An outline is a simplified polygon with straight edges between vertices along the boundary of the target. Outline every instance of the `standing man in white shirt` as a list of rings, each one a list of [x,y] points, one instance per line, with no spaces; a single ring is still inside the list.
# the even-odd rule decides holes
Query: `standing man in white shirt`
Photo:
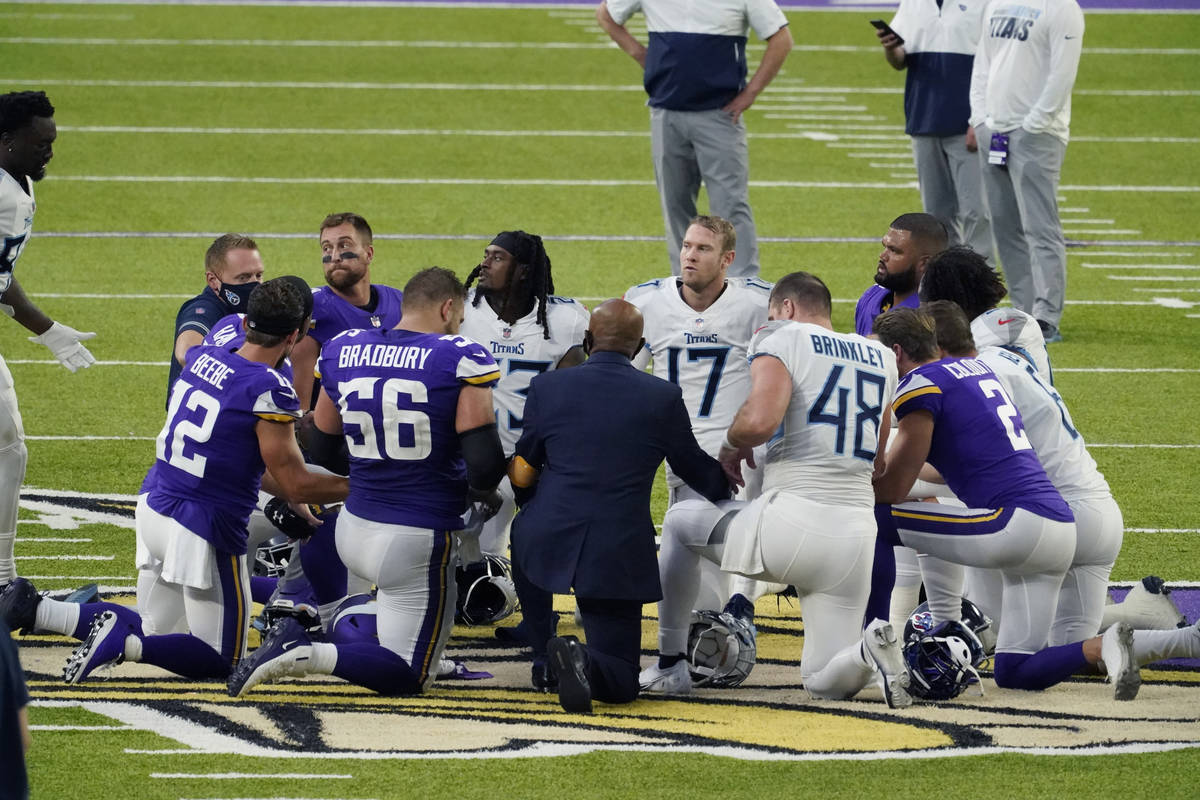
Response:
[[[667,247],[675,276],[681,275],[679,257],[683,237],[697,211],[696,202],[702,181],[705,186],[711,213],[729,220],[737,231],[738,251],[728,275],[751,278],[760,272],[756,231],[748,198],[749,164],[746,131],[742,115],[777,74],[793,45],[787,19],[773,0],[604,0],[597,9],[598,23],[620,48],[644,68],[644,86],[649,96],[652,155],[665,223]],[[746,45],[749,28],[768,44],[757,69],[747,83]],[[639,9],[644,12],[649,33],[648,46],[636,40],[624,25]]]
[[[911,137],[923,209],[943,222],[950,236],[950,245],[965,244],[994,262],[991,223],[981,182],[981,171],[975,156],[977,145],[973,129],[967,124],[970,113],[970,78],[986,0],[945,3],[941,0],[902,0],[888,30],[876,31],[888,63],[897,70],[906,70],[904,104],[907,134]]]
[[[1077,72],[1085,26],[1083,14],[1076,0],[988,0],[972,75],[970,124],[975,130],[996,243],[1014,307],[1037,318],[1046,342],[1060,341],[1059,323],[1062,316],[1066,281],[1066,246],[1056,200],[1060,172],[1069,136],[1072,90]]]

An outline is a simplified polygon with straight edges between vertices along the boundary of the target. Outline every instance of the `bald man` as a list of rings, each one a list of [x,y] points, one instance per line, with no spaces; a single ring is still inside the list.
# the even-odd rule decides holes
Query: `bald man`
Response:
[[[534,378],[526,401],[524,426],[509,472],[514,488],[525,495],[512,529],[514,579],[534,645],[533,687],[549,691],[557,689],[564,710],[590,713],[593,699],[609,703],[631,703],[638,693],[642,605],[661,599],[650,498],[653,482],[663,460],[696,491],[714,502],[728,498],[730,488],[718,462],[698,447],[679,386],[633,368],[631,358],[643,346],[641,313],[634,305],[620,299],[606,301],[593,311],[583,344],[590,358],[579,368],[546,372]],[[582,617],[586,645],[571,636],[552,638],[551,595],[573,591]]]

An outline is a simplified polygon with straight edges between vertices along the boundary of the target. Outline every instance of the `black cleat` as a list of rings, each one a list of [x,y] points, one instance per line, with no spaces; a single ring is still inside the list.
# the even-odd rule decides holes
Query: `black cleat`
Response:
[[[11,630],[27,634],[32,632],[35,624],[37,608],[41,601],[41,597],[33,583],[25,578],[18,577],[5,587],[0,594],[0,617]]]

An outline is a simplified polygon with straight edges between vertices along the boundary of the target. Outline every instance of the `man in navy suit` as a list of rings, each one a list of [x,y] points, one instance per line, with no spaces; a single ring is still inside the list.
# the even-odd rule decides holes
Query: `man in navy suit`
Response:
[[[610,703],[631,703],[638,693],[642,605],[662,599],[649,498],[657,471],[663,460],[693,488],[714,502],[728,498],[730,488],[718,462],[698,447],[679,386],[635,369],[629,360],[644,345],[642,314],[633,304],[615,298],[595,308],[583,342],[590,358],[577,369],[545,372],[532,380],[525,407],[524,428],[509,471],[512,484],[527,495],[513,524],[511,541],[515,582],[534,648],[536,689],[540,659],[547,659],[557,682],[561,705],[568,711],[592,711],[592,699]],[[570,636],[552,638],[551,595],[568,593],[573,587],[581,614],[587,645]]]

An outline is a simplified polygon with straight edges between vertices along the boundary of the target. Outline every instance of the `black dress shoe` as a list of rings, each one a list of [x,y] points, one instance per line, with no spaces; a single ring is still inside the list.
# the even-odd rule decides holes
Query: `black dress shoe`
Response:
[[[587,656],[584,648],[573,635],[550,639],[547,646],[549,662],[558,679],[558,691],[560,704],[567,712],[582,713],[592,713],[592,701],[590,685],[587,673]]]
[[[533,662],[531,674],[531,684],[535,690],[545,693],[550,693],[557,692],[559,684],[557,676],[545,660]]]

